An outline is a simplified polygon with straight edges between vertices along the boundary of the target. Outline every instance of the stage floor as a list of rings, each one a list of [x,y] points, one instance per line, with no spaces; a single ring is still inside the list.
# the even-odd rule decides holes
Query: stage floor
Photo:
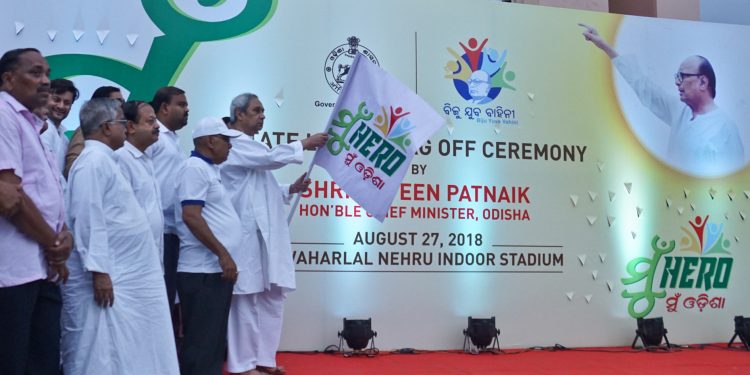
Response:
[[[299,352],[283,352],[278,354],[278,364],[286,367],[288,375],[329,375],[346,374],[365,375],[386,374],[390,375],[449,374],[461,375],[508,374],[693,374],[750,374],[750,353],[738,347],[727,349],[725,344],[695,345],[686,348],[673,348],[670,352],[662,351],[653,352],[632,350],[628,347],[616,348],[598,348],[555,350],[551,348],[528,350],[507,350],[501,354],[483,353],[474,355],[456,351],[426,351],[413,354],[402,354],[391,352],[382,352],[374,357],[345,357],[341,354],[334,354]]]

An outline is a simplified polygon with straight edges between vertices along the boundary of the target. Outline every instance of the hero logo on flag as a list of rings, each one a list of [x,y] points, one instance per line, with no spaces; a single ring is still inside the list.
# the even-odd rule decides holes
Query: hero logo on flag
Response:
[[[358,54],[355,58],[344,86],[326,127],[329,139],[325,146],[317,151],[313,163],[322,166],[343,190],[375,218],[382,222],[417,149],[442,127],[444,120],[422,99],[391,75]]]

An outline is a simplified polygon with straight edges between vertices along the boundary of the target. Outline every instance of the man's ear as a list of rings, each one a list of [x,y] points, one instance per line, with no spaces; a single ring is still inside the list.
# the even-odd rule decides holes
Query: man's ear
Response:
[[[216,138],[213,136],[208,136],[205,144],[209,149],[213,151],[215,147]]]
[[[1,87],[5,90],[11,90],[13,86],[12,84],[13,72],[9,71],[3,73],[0,77],[0,87]]]
[[[234,114],[235,118],[235,122],[239,122],[240,120],[244,118],[245,114],[243,109],[239,108],[235,108]]]
[[[99,128],[101,131],[103,135],[108,136],[112,134],[110,126],[112,124],[108,123],[103,123]]]
[[[135,128],[136,124],[132,121],[129,120],[126,124],[126,135],[134,134],[135,132]]]
[[[157,110],[156,114],[161,114],[166,115],[168,111],[168,109],[166,108],[168,105],[168,103],[164,102],[162,102],[160,106]]]

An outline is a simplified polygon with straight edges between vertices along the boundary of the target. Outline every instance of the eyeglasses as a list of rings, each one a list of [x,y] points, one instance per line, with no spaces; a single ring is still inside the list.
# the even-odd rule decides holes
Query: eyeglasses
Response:
[[[112,119],[114,120],[109,120],[102,123],[103,124],[110,123],[119,124],[124,126],[127,124],[128,120],[126,119]]]
[[[484,80],[470,79],[466,81],[468,85],[469,85],[488,84],[489,82]]]
[[[682,84],[682,83],[686,77],[699,76],[704,75],[700,73],[688,73],[678,72],[674,74],[675,83],[678,84]]]

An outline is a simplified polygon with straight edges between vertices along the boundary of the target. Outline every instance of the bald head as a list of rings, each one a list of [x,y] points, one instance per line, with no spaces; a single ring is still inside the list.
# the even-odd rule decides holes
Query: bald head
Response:
[[[688,73],[694,73],[699,74],[705,78],[708,92],[713,99],[716,95],[716,78],[714,70],[710,62],[705,57],[698,55],[694,55],[685,59],[680,66],[679,72]]]
[[[682,62],[675,76],[675,84],[679,92],[679,99],[691,108],[694,114],[701,114],[711,110],[715,107],[714,99],[716,86],[716,79],[713,68],[706,58],[696,55],[687,58]]]

